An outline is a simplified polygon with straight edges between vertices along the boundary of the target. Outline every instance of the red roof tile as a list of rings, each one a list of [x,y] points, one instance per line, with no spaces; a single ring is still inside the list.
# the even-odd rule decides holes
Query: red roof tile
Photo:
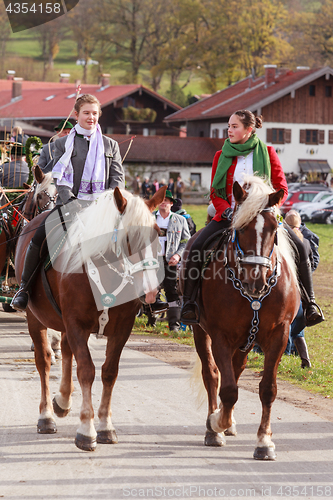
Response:
[[[68,115],[74,103],[74,98],[76,94],[75,84],[47,82],[36,82],[22,81],[22,97],[12,101],[12,81],[6,80],[0,80],[0,118],[7,118],[28,119],[37,118],[55,118],[60,119]],[[95,95],[99,100],[103,107],[137,91],[140,90],[153,96],[157,99],[165,103],[176,111],[182,108],[155,92],[143,86],[135,84],[128,85],[122,85],[101,87],[100,85],[81,85],[81,93],[89,93]]]
[[[204,138],[190,137],[184,138],[172,136],[136,136],[128,153],[125,162],[169,163],[184,164],[211,164],[216,152],[221,149],[225,139]],[[124,156],[130,143],[131,136],[125,135],[115,135],[110,136],[119,143],[122,158]]]
[[[299,70],[294,72],[290,71],[282,72],[276,76],[274,83],[266,86],[264,76],[254,80],[250,77],[244,79],[206,98],[168,116],[165,120],[169,122],[199,120],[225,117],[229,117],[236,109],[250,109],[255,110],[257,105],[263,102],[267,104],[290,92],[290,87],[296,88],[316,79],[327,73],[333,74],[332,68],[327,67],[323,68]]]

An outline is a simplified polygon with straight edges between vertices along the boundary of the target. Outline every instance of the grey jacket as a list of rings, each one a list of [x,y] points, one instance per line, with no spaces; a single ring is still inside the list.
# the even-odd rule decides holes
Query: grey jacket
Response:
[[[50,144],[48,143],[42,148],[38,162],[39,167],[43,170],[43,173],[47,173],[52,171],[55,146],[55,142],[51,142]],[[50,149],[51,151],[52,158],[51,160],[50,153]]]
[[[183,217],[171,212],[170,215],[169,222],[166,235],[167,237],[167,242],[166,246],[165,257],[168,262],[173,255],[178,254],[181,258],[184,251],[187,241],[191,238],[186,219]],[[158,211],[154,212],[155,218]]]
[[[84,168],[86,158],[88,151],[88,141],[82,137],[76,135],[74,139],[74,145],[71,159],[74,172],[74,184],[72,190],[66,186],[57,186],[57,179],[54,179],[59,194],[57,204],[66,203],[72,198],[76,198],[78,193]],[[118,143],[110,138],[103,136],[105,155],[105,185],[106,189],[118,187],[125,188],[125,179],[124,172],[121,161],[121,157]],[[55,145],[53,167],[65,152],[66,136],[55,141]]]

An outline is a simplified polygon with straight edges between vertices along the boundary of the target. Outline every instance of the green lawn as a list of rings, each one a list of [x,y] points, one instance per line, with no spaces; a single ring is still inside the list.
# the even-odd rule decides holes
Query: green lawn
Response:
[[[320,325],[304,330],[312,364],[312,369],[301,369],[301,362],[299,356],[283,356],[278,371],[278,378],[285,380],[302,388],[329,398],[333,398],[333,307],[331,297],[325,295],[325,291],[321,291],[320,285],[323,280],[329,284],[333,282],[332,250],[333,240],[333,226],[308,224],[306,225],[320,237],[320,244],[319,248],[321,260],[318,269],[314,275],[315,289],[318,301],[323,309],[326,321]],[[193,345],[193,340],[189,327],[185,332],[169,333],[166,321],[158,322],[155,328],[145,326],[146,316],[137,319],[133,333],[152,335],[158,334],[173,341]],[[206,220],[207,206],[183,205],[197,225],[197,229],[203,227]],[[249,354],[247,367],[257,372],[263,369],[264,356],[253,352]]]

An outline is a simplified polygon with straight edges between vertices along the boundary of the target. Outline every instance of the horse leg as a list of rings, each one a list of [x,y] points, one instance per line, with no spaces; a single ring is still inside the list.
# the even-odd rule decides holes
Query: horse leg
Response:
[[[41,384],[41,399],[39,409],[39,417],[37,425],[37,432],[43,434],[49,434],[57,432],[56,424],[53,415],[52,404],[49,385],[49,377],[51,365],[51,349],[48,341],[47,332],[47,328],[35,318],[28,308],[27,313],[28,329],[34,345],[35,364],[39,373]]]
[[[214,431],[209,424],[209,416],[218,408],[217,395],[219,380],[219,372],[212,354],[211,345],[211,339],[207,333],[197,324],[193,326],[193,335],[196,349],[201,361],[201,374],[208,397],[208,415],[206,423],[206,431],[204,443],[207,446],[222,446],[226,444],[223,433],[219,433]]]
[[[104,444],[114,444],[118,443],[118,438],[111,419],[112,412],[111,407],[111,403],[112,391],[117,378],[121,353],[125,344],[128,339],[131,332],[134,321],[134,317],[130,316],[127,325],[118,321],[116,323],[122,325],[122,332],[113,333],[112,335],[108,336],[105,361],[102,367],[102,376],[103,388],[100,406],[98,411],[99,423],[97,430],[97,442]]]
[[[69,346],[75,357],[77,364],[77,377],[80,384],[82,395],[82,403],[80,413],[80,420],[81,422],[76,434],[75,443],[77,447],[85,451],[94,451],[96,448],[96,438],[97,434],[94,425],[94,413],[92,403],[91,391],[93,382],[95,377],[95,368],[88,347],[88,340],[90,333],[82,329],[78,324],[74,323],[70,324],[66,321],[65,325]]]
[[[221,408],[214,411],[208,418],[208,423],[213,431],[220,433],[223,432],[232,427],[233,423],[232,415],[234,406],[238,398],[238,389],[232,364],[232,356],[233,354],[229,348],[225,346],[218,346],[219,339],[214,346],[214,339],[212,345],[213,351],[213,355],[221,374],[221,385],[219,393],[221,401]]]
[[[246,367],[247,357],[249,350],[245,352],[240,351],[240,349],[236,349],[232,359],[233,368],[235,376],[236,381],[237,385],[240,376]],[[234,415],[234,408],[232,411],[232,426],[225,430],[224,434],[227,436],[237,436],[236,421]]]
[[[275,451],[275,446],[271,438],[272,434],[270,422],[271,420],[271,409],[277,393],[277,388],[276,377],[279,363],[285,349],[288,336],[289,330],[289,325],[285,336],[279,336],[274,343],[270,345],[269,350],[266,350],[264,345],[263,350],[265,355],[264,366],[264,373],[261,381],[259,385],[259,395],[262,405],[262,416],[260,425],[257,434],[257,444],[253,455],[256,460],[275,460],[276,456]]]
[[[53,400],[53,409],[57,416],[61,418],[67,416],[70,411],[71,407],[71,395],[74,390],[74,386],[72,378],[72,370],[73,354],[68,343],[68,341],[65,331],[61,335],[62,368],[62,376],[59,390],[59,394],[56,395]]]

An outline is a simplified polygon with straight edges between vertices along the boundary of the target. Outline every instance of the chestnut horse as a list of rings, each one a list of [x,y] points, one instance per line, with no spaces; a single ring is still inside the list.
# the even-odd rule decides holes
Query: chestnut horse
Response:
[[[294,258],[277,206],[283,197],[283,189],[276,192],[257,176],[246,176],[244,189],[235,181],[233,192],[236,204],[228,239],[215,258],[207,265],[203,276],[199,303],[201,311],[200,324],[193,326],[195,345],[201,361],[202,377],[208,396],[208,414],[205,441],[206,446],[221,446],[225,444],[224,435],[236,435],[236,426],[233,417],[233,409],[238,397],[237,382],[246,365],[247,356],[256,340],[265,354],[263,377],[259,385],[259,394],[262,405],[262,417],[257,436],[257,443],[254,454],[254,459],[275,460],[275,455],[270,424],[271,408],[277,393],[276,375],[279,363],[287,344],[290,325],[296,315],[300,300]],[[218,389],[221,403],[219,408],[217,398]]]
[[[53,411],[60,417],[66,416],[70,410],[73,389],[72,372],[73,354],[77,364],[77,376],[82,390],[81,423],[74,443],[81,449],[92,452],[96,447],[96,443],[117,443],[117,436],[111,420],[111,396],[118,372],[119,359],[123,348],[131,332],[140,303],[137,298],[109,308],[107,304],[116,294],[102,294],[107,303],[105,307],[98,307],[89,277],[93,279],[96,286],[100,289],[99,270],[93,265],[94,258],[103,257],[108,262],[107,266],[111,268],[116,266],[110,262],[110,253],[124,260],[125,272],[118,273],[126,282],[139,275],[140,286],[145,294],[146,302],[154,303],[158,284],[156,277],[158,262],[153,251],[153,245],[142,246],[142,236],[145,228],[153,232],[153,238],[158,242],[158,230],[151,213],[164,199],[166,187],[159,190],[148,202],[117,188],[104,193],[91,205],[80,211],[68,231],[68,250],[63,252],[63,258],[45,273],[56,305],[51,303],[43,285],[42,271],[38,272],[29,300],[27,311],[28,328],[35,346],[35,360],[41,381],[40,413],[37,427],[38,433],[52,433],[57,431]],[[88,340],[91,333],[102,331],[107,338],[106,358],[102,368],[103,391],[98,413],[99,421],[97,434],[94,425],[94,412],[91,399],[91,391],[95,373],[95,369],[88,347]],[[49,383],[51,357],[46,333],[47,327],[62,332],[61,348],[62,352],[62,375],[59,394],[51,401]],[[26,249],[33,235],[32,230],[37,228],[46,215],[41,214],[29,223],[29,232],[24,227],[18,245],[15,259],[17,279],[20,280]],[[136,251],[142,254],[141,261],[131,265],[130,258]],[[131,227],[134,232],[134,238],[128,239]],[[82,236],[88,235],[88,240],[81,240]],[[148,287],[147,280],[155,284]],[[125,258],[126,248],[129,253]]]

